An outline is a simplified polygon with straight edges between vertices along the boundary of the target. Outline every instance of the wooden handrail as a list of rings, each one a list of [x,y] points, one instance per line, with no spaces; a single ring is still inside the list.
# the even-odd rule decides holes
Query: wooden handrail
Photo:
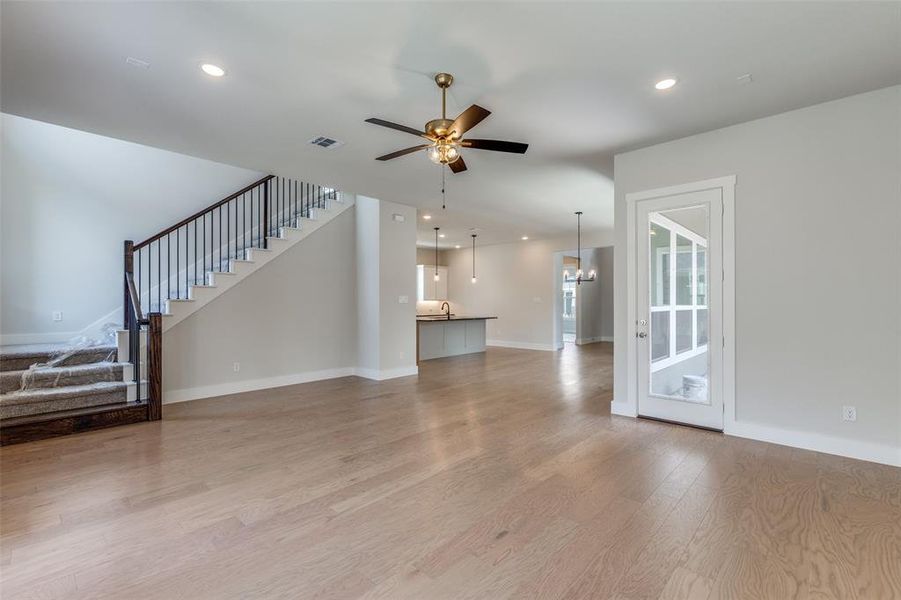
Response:
[[[275,177],[274,175],[268,175],[263,178],[255,182],[219,201],[201,210],[177,223],[141,242],[134,245],[134,249],[137,250],[173,232],[209,212],[221,206],[263,184],[269,181]]]

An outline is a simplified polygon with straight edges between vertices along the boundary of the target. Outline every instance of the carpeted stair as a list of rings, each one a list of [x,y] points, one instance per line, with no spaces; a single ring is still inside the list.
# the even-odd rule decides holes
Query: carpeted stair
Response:
[[[0,347],[0,424],[20,421],[24,418],[41,416],[76,409],[106,406],[125,405],[128,398],[128,385],[123,381],[125,365],[116,361],[116,346],[93,346],[74,349],[59,345],[23,345]],[[48,366],[28,369],[37,362]],[[67,354],[61,359],[57,358],[62,354]]]

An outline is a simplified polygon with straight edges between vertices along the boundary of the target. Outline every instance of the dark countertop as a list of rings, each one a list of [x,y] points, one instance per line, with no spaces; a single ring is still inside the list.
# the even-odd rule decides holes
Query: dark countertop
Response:
[[[480,320],[497,319],[497,316],[468,316],[452,315],[448,318],[446,315],[442,315],[417,315],[416,320],[419,322],[433,322],[452,321],[475,320]]]

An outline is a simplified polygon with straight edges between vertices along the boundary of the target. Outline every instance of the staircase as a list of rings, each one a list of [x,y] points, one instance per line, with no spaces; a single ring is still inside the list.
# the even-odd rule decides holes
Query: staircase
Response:
[[[136,391],[131,380],[132,364],[118,362],[117,347],[107,345],[88,345],[73,348],[62,345],[41,344],[36,345],[8,346],[0,349],[0,435],[4,444],[87,429],[110,425],[110,416],[115,414],[117,422],[126,419],[136,420],[139,413],[142,417],[147,408],[135,401]]]
[[[62,345],[33,345],[0,347],[0,442],[4,445],[76,432],[161,418],[163,333],[167,331],[353,205],[353,197],[333,189],[269,175],[140,243],[124,242],[123,328],[117,332],[116,344],[69,347]]]

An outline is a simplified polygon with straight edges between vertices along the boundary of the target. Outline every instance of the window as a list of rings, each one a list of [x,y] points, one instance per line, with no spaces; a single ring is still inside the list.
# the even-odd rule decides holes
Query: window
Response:
[[[707,351],[708,334],[706,238],[657,213],[650,216],[650,331],[651,372],[657,371]]]
[[[564,319],[575,319],[576,301],[576,286],[575,282],[569,281],[570,282],[564,281],[562,285],[563,297],[563,315]]]

